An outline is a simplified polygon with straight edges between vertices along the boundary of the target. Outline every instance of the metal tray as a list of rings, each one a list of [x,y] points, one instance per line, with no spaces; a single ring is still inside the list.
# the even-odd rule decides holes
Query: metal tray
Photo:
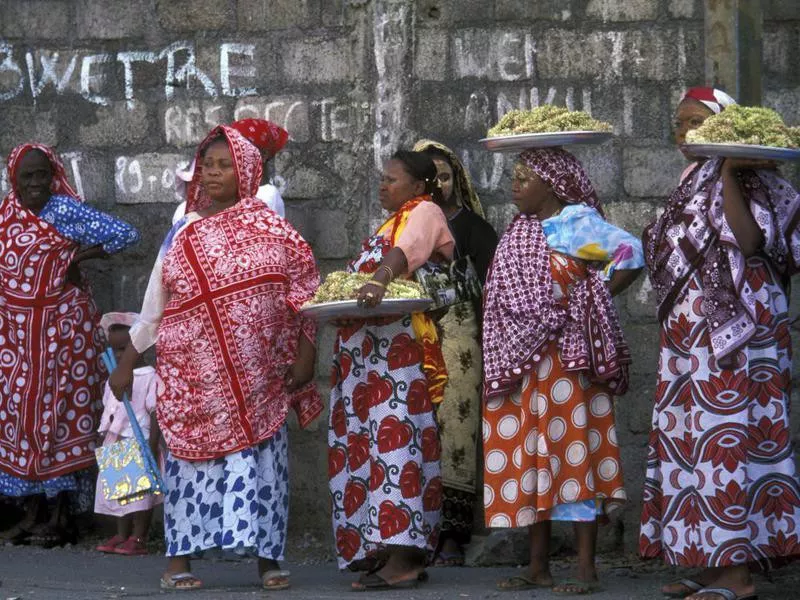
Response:
[[[566,131],[562,132],[534,133],[496,136],[484,138],[480,140],[488,150],[499,152],[520,152],[530,148],[547,147],[580,144],[600,144],[608,140],[613,136],[613,132],[585,131]]]
[[[705,143],[701,144],[685,144],[681,146],[692,155],[708,157],[724,157],[784,161],[800,159],[800,149],[793,149],[759,145],[716,143]]]
[[[416,312],[422,312],[433,306],[433,300],[428,298],[418,299],[393,299],[389,298],[382,301],[377,307],[367,308],[358,305],[357,300],[337,301],[303,306],[300,310],[305,315],[320,321],[325,321],[339,319],[365,319],[390,316],[399,316]]]

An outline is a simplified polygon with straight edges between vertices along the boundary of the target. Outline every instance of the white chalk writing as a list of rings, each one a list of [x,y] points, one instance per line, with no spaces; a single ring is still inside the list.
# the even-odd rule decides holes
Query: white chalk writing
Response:
[[[195,45],[193,41],[177,41],[159,51],[137,50],[89,54],[84,51],[66,53],[44,49],[22,51],[7,43],[0,41],[0,102],[11,100],[23,94],[27,86],[34,104],[47,87],[51,87],[59,94],[77,92],[91,104],[108,105],[118,91],[112,87],[118,81],[113,75],[115,64],[120,62],[124,72],[123,91],[128,109],[132,109],[136,100],[136,64],[163,64],[164,98],[171,101],[179,88],[190,89],[198,84],[206,96],[213,98],[220,96],[241,97],[256,94],[257,90],[252,84],[256,81],[255,44],[223,43],[219,45],[218,83],[210,74],[198,66]],[[77,71],[78,82],[74,82]]]

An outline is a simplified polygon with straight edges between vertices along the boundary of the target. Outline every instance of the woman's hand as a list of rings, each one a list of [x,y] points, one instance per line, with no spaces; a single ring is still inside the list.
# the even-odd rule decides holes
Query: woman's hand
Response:
[[[778,163],[775,161],[760,159],[736,158],[729,157],[724,159],[722,166],[723,170],[733,171],[746,170],[757,170],[761,169],[774,170],[778,168]]]
[[[108,253],[105,251],[101,245],[98,245],[80,250],[73,256],[72,264],[77,264],[86,260],[97,258],[104,259],[109,257]]]
[[[386,292],[386,288],[377,283],[373,283],[369,282],[361,287],[358,292],[356,297],[359,305],[366,308],[373,308],[378,306],[382,301]]]
[[[313,379],[316,359],[316,348],[301,332],[298,344],[297,358],[286,373],[285,380],[286,387],[288,392],[294,392],[308,383]]]
[[[120,363],[109,376],[108,384],[116,398],[121,401],[125,392],[131,391],[134,376],[133,375],[133,368],[126,365],[127,364]]]

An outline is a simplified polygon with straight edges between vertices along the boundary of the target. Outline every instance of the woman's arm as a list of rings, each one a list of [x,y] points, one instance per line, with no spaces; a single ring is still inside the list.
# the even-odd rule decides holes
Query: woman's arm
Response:
[[[726,158],[722,164],[721,172],[724,215],[735,237],[741,251],[745,258],[752,256],[762,247],[764,240],[763,234],[751,213],[748,202],[743,193],[737,175],[737,171],[743,169],[769,168],[774,164],[768,162]]]
[[[93,248],[98,247],[108,255],[118,252],[138,242],[140,238],[138,230],[124,221],[68,196],[61,196],[57,198],[60,203],[55,212],[55,225],[62,233],[82,246],[89,248],[85,252],[93,250],[92,254],[80,259],[95,257]]]
[[[613,297],[619,294],[629,287],[636,279],[643,269],[639,268],[637,269],[618,269],[614,271],[608,283],[609,289]]]
[[[286,387],[288,392],[294,392],[308,383],[313,379],[316,357],[316,348],[310,339],[301,331],[299,335],[297,357],[295,361],[290,367],[285,379]]]
[[[374,273],[372,279],[375,283],[368,283],[361,287],[358,292],[357,297],[359,304],[368,307],[373,307],[379,305],[382,301],[385,295],[388,284],[396,277],[405,274],[408,269],[408,264],[404,251],[398,247],[394,247],[387,252],[384,256],[380,266]]]

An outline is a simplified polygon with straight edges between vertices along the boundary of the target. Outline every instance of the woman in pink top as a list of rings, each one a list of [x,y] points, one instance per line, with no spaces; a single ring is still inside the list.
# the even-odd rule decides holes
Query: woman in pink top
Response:
[[[419,314],[361,321],[339,329],[334,351],[329,436],[329,475],[335,536],[339,567],[367,571],[353,586],[356,590],[383,589],[415,582],[424,574],[426,552],[433,549],[437,537],[441,503],[440,443],[433,407],[442,398],[447,376],[435,327],[428,315]],[[428,156],[417,152],[399,151],[385,165],[379,193],[381,204],[392,215],[363,245],[362,254],[348,265],[351,272],[373,273],[373,278],[358,293],[360,303],[374,307],[382,301],[387,284],[395,277],[408,278],[428,260],[445,261],[452,259],[454,244],[445,216],[434,201],[440,195],[435,164]],[[381,568],[376,555],[380,552],[385,563]]]

